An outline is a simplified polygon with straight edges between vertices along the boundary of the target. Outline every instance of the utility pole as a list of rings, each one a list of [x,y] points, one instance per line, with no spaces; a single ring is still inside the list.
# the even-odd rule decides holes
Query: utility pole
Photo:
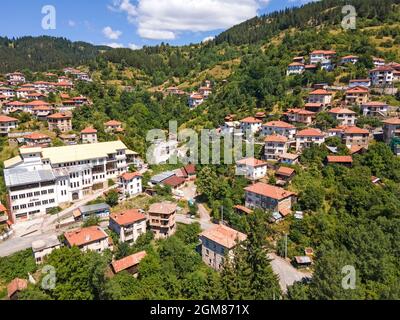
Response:
[[[285,261],[287,258],[287,254],[288,240],[288,234],[285,234]]]

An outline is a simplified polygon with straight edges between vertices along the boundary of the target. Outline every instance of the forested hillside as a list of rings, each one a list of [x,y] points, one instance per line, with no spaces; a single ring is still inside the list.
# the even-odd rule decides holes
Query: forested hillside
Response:
[[[41,37],[24,37],[16,39],[12,39],[0,37],[0,73],[12,72],[19,70],[28,69],[32,71],[45,71],[53,69],[59,69],[68,66],[83,64],[96,57],[101,50],[109,50],[110,48],[102,46],[94,46],[88,43],[82,42],[72,42],[66,39],[43,36]]]

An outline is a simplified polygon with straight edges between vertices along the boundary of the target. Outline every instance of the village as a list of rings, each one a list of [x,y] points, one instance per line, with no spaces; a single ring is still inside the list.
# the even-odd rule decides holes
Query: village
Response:
[[[168,170],[163,168],[171,156],[179,153],[177,145],[161,144],[156,153],[160,170],[153,172],[136,151],[128,148],[120,139],[124,132],[124,123],[111,118],[103,124],[113,140],[99,142],[97,129],[90,125],[79,133],[73,130],[73,111],[82,106],[92,106],[90,99],[81,95],[71,96],[70,92],[78,81],[92,82],[89,73],[66,67],[60,75],[46,73],[47,81],[26,82],[24,74],[16,72],[4,76],[5,81],[0,83],[0,135],[18,149],[18,154],[4,161],[4,178],[7,191],[7,202],[0,205],[0,257],[31,247],[37,264],[43,263],[47,255],[63,246],[76,247],[83,251],[92,250],[100,253],[115,248],[116,242],[132,244],[150,229],[156,239],[167,238],[174,234],[179,223],[188,224],[199,222],[202,228],[198,251],[204,263],[213,269],[220,271],[226,257],[230,256],[236,245],[246,239],[247,235],[232,228],[222,220],[213,221],[208,208],[197,201],[196,178],[197,164],[184,164],[179,168]],[[215,131],[222,136],[237,136],[247,143],[250,134],[262,148],[260,154],[238,160],[235,165],[237,175],[248,179],[244,203],[234,203],[238,215],[251,215],[255,209],[271,213],[271,224],[279,224],[289,216],[302,220],[303,212],[292,210],[299,196],[291,190],[291,183],[303,151],[312,146],[325,144],[329,151],[324,165],[340,165],[352,167],[354,155],[364,153],[374,141],[382,141],[389,145],[395,155],[400,156],[400,119],[398,109],[381,100],[382,93],[393,95],[397,93],[394,84],[400,80],[400,64],[373,57],[374,68],[370,70],[368,79],[352,79],[346,88],[338,88],[322,83],[313,85],[303,107],[291,108],[280,114],[270,114],[260,110],[241,119],[234,114],[226,115],[225,120]],[[310,53],[309,60],[304,57],[295,57],[287,69],[287,78],[321,68],[328,71],[358,62],[358,57],[354,55],[337,58],[334,50],[315,50]],[[188,96],[188,108],[193,109],[199,106],[213,94],[213,83],[207,79],[198,90],[189,94],[176,87],[167,87],[165,94]],[[112,262],[109,269],[115,274],[125,270],[137,277],[139,263],[147,254],[142,251]],[[17,116],[25,113],[41,122],[45,130],[25,132]],[[304,256],[296,256],[292,266],[309,268],[313,263],[313,248],[304,248]],[[8,298],[17,299],[20,291],[27,287],[29,281],[15,278],[8,286]],[[384,126],[377,128],[357,127],[359,116],[380,118]],[[317,127],[316,120],[321,113],[326,113],[338,126],[324,130]],[[338,155],[338,148],[328,143],[333,138],[337,138],[348,148],[347,155]],[[92,218],[99,219],[96,225],[84,226]],[[167,197],[157,197],[166,190],[172,193]],[[372,183],[379,183],[380,177],[371,177]],[[22,247],[7,244],[14,244],[21,239]],[[55,139],[61,140],[62,145],[55,145]],[[150,179],[144,177],[151,172]]]

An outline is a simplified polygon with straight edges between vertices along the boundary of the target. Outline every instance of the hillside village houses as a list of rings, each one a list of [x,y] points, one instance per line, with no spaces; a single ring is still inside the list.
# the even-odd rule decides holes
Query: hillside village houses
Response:
[[[349,149],[355,146],[359,147],[368,148],[370,136],[370,132],[368,130],[356,127],[357,126],[338,126],[340,127],[329,129],[328,133],[329,136],[337,136],[341,138],[343,142]]]
[[[244,234],[231,228],[221,224],[214,226],[210,229],[201,233],[199,237],[201,244],[201,254],[203,262],[212,268],[218,271],[222,269],[226,256],[229,259],[233,257],[233,253],[232,250],[243,241],[248,237]]]
[[[15,73],[10,73],[6,74],[6,78],[8,82],[9,85],[15,86],[20,84],[25,83],[26,80],[24,74],[23,74],[19,72],[13,72]]]
[[[48,135],[36,132],[29,134],[24,136],[24,142],[26,146],[33,147],[46,147],[50,146],[51,142],[51,138]]]
[[[48,209],[56,207],[63,203],[68,203],[80,199],[96,190],[106,187],[108,179],[115,179],[128,170],[129,161],[127,156],[128,148],[120,141],[113,141],[94,144],[46,148],[21,148],[18,156],[4,162],[4,175],[13,222],[35,218],[46,213]]]
[[[111,214],[109,222],[109,228],[115,232],[119,237],[119,242],[126,242],[131,243],[136,241],[138,237],[146,232],[147,224],[145,215],[141,213],[136,209],[128,210]]]
[[[46,256],[48,256],[53,250],[61,248],[61,244],[57,236],[55,235],[51,235],[45,239],[34,241],[32,244],[32,249],[34,256],[36,264],[41,264]]]
[[[361,105],[361,111],[364,116],[379,117],[385,117],[387,116],[389,111],[389,107],[387,103],[376,101],[369,101],[371,102],[366,102]]]
[[[275,134],[284,136],[288,138],[289,139],[294,139],[297,130],[296,127],[290,124],[283,121],[271,121],[262,125],[262,135],[266,136],[269,135]]]
[[[193,92],[189,97],[189,106],[190,108],[194,108],[200,105],[204,102],[204,96],[201,94],[197,92]]]
[[[253,181],[258,180],[266,176],[267,174],[267,163],[263,161],[253,158],[246,158],[240,160],[236,162],[236,175],[241,175],[248,179]]]
[[[112,244],[106,232],[101,228],[97,226],[93,226],[89,227],[83,228],[77,230],[69,231],[64,233],[65,242],[68,247],[76,246],[82,251],[84,252],[89,250],[101,253],[105,250],[110,248]]]
[[[337,107],[330,110],[327,112],[342,125],[347,126],[351,126],[355,125],[356,119],[356,113],[350,109]]]
[[[328,70],[329,71],[333,69],[334,67],[334,62],[333,60],[336,56],[336,52],[332,50],[314,50],[314,51],[310,53],[310,64],[314,64],[315,65],[320,64],[322,69]]]
[[[333,93],[328,91],[324,89],[317,89],[309,93],[308,99],[308,103],[316,103],[321,104],[324,106],[329,106],[331,105]]]
[[[3,135],[8,135],[8,133],[12,130],[17,128],[18,124],[18,119],[11,117],[6,116],[4,115],[0,115],[0,135],[5,136]]]
[[[247,117],[241,120],[240,121],[240,128],[243,134],[245,134],[248,132],[252,133],[250,134],[254,134],[256,133],[261,129],[263,121],[258,119],[254,117]]]
[[[388,66],[380,66],[376,68],[369,71],[369,73],[371,80],[372,85],[377,87],[384,86],[390,86],[393,84],[394,78],[394,71],[395,71],[392,67]]]
[[[177,205],[173,203],[167,202],[161,203],[155,203],[151,205],[148,211],[148,220],[151,231],[154,233],[156,239],[165,238],[170,236],[174,234],[176,230],[176,219]]]
[[[284,136],[275,134],[271,134],[273,135],[266,136],[264,140],[264,158],[267,160],[278,160],[283,154],[287,153],[288,147],[288,138]]]
[[[59,131],[64,133],[68,132],[72,130],[72,114],[68,113],[57,113],[50,115],[47,117],[49,130],[51,131],[55,131],[59,130]]]
[[[372,60],[375,67],[385,66],[384,65],[386,64],[385,59],[376,57],[372,57]]]
[[[111,120],[105,123],[104,124],[106,133],[107,132],[112,133],[121,132],[123,131],[122,124],[121,122],[115,120]]]
[[[80,132],[80,136],[82,144],[88,144],[97,143],[98,141],[97,134],[97,130],[93,128],[89,127],[87,128],[86,128]]]
[[[127,172],[122,174],[119,178],[119,182],[121,187],[124,194],[129,196],[129,197],[142,193],[142,175],[138,172]]]
[[[295,108],[292,109],[288,109],[284,114],[284,115],[287,119],[287,121],[292,122],[302,123],[307,125],[311,125],[317,113],[303,109]]]
[[[391,118],[383,121],[383,131],[384,141],[388,144],[390,144],[392,139],[395,138],[400,138],[400,118]]]
[[[369,92],[368,88],[360,87],[354,87],[347,90],[346,91],[345,98],[346,104],[351,105],[360,105],[365,103],[368,102],[369,98]]]
[[[359,58],[358,56],[354,55],[347,55],[349,56],[345,56],[341,58],[341,64],[356,64],[358,62]]]
[[[318,129],[310,128],[309,129],[305,129],[300,131],[296,134],[296,151],[299,151],[305,148],[307,148],[313,145],[313,144],[320,145],[325,142],[325,134]]]

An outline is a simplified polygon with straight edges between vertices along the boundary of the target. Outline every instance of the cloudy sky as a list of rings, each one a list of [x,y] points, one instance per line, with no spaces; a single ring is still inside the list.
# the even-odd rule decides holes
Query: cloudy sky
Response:
[[[153,45],[164,41],[173,44],[181,44],[196,43],[213,37],[222,31],[234,25],[260,14],[266,13],[292,6],[298,6],[311,0],[79,0],[28,0],[2,0],[2,17],[0,21],[0,36],[17,37],[27,35],[35,36],[40,35],[62,36],[75,41],[79,40],[97,44],[105,44],[115,47],[129,47],[133,49],[139,48],[145,45]],[[51,5],[55,8],[56,18],[56,28],[48,30],[42,29],[42,21],[48,11],[42,14],[42,8],[47,5]]]

